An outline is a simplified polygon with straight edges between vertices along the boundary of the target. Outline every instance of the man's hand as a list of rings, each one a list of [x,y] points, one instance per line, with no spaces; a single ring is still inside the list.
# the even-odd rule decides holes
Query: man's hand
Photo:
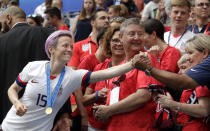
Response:
[[[111,113],[109,110],[109,107],[105,105],[100,105],[96,106],[93,106],[94,116],[95,114],[95,119],[102,122],[106,121],[109,117],[111,117],[112,114]]]
[[[18,100],[17,100],[14,105],[16,109],[16,114],[19,116],[23,116],[27,110],[27,107],[22,103]]]
[[[144,71],[149,67],[150,67],[150,63],[151,63],[149,54],[147,52],[143,52],[139,51],[141,52],[133,57],[135,58],[132,59],[132,65],[133,67],[138,69]]]

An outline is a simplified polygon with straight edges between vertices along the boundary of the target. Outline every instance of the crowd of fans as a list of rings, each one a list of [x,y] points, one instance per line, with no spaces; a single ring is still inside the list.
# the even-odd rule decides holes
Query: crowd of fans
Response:
[[[73,24],[62,12],[62,0],[47,0],[36,8],[33,14],[26,16],[25,12],[19,7],[19,0],[0,0],[0,81],[2,89],[0,95],[2,95],[1,105],[3,106],[0,111],[0,130],[36,130],[45,126],[42,130],[64,131],[75,130],[101,131],[105,130],[112,131],[125,131],[129,130],[134,131],[164,131],[168,130],[177,131],[187,131],[191,130],[196,131],[210,131],[210,86],[209,82],[210,74],[209,58],[210,48],[210,0],[84,0],[79,14],[73,18]],[[55,99],[62,100],[61,104],[55,102],[52,114],[48,114],[43,111],[49,107],[48,94],[42,90],[42,94],[33,94],[28,88],[34,83],[38,83],[36,77],[35,73],[41,78],[46,74],[40,69],[41,65],[31,61],[50,60],[51,64],[56,66],[49,68],[60,71],[58,74],[51,75],[49,79],[58,81],[59,75],[62,71],[54,67],[68,67],[67,71],[74,81],[65,79],[61,86]],[[62,64],[60,60],[63,54],[65,59]],[[62,91],[64,95],[68,92],[69,96],[62,96]],[[44,119],[49,115],[50,120]],[[43,121],[40,126],[35,125]],[[39,113],[36,112],[38,110],[37,105],[40,109]],[[66,85],[76,84],[71,87]],[[35,108],[36,113],[30,108]],[[49,47],[47,43],[53,43]],[[70,52],[70,57],[66,54]],[[126,69],[123,65],[128,65]],[[10,110],[11,102],[13,106]],[[34,95],[29,96],[30,92]],[[34,124],[29,126],[27,123]],[[72,43],[69,47],[68,43]],[[38,128],[30,128],[36,126]],[[42,79],[43,82],[47,81]]]

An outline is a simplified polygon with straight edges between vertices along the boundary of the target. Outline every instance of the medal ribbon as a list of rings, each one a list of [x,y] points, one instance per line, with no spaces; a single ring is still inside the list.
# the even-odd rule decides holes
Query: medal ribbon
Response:
[[[48,107],[52,107],[52,106],[54,103],[57,95],[61,86],[62,81],[64,77],[65,71],[65,66],[63,69],[61,73],[57,84],[53,92],[52,96],[51,98],[50,83],[50,61],[47,65],[47,105]]]

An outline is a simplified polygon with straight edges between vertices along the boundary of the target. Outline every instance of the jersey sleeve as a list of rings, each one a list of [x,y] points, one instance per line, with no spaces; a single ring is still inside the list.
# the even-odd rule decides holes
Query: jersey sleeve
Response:
[[[16,81],[17,84],[22,87],[25,88],[27,83],[30,79],[30,77],[29,73],[31,69],[32,63],[31,62],[27,64],[23,69],[21,73],[17,76]]]
[[[203,62],[193,67],[186,72],[186,74],[199,84],[199,85],[204,86],[206,85],[210,91],[210,68],[209,69],[210,65],[210,56],[207,56],[209,57],[204,60],[203,61]]]

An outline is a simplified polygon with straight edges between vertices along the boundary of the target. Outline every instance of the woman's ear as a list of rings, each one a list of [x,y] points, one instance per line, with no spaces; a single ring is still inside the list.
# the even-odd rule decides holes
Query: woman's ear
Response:
[[[208,57],[209,53],[210,52],[206,49],[204,49],[203,54],[203,59],[206,59]]]
[[[51,46],[49,46],[48,49],[49,52],[52,57],[52,53],[53,54],[55,49]]]

